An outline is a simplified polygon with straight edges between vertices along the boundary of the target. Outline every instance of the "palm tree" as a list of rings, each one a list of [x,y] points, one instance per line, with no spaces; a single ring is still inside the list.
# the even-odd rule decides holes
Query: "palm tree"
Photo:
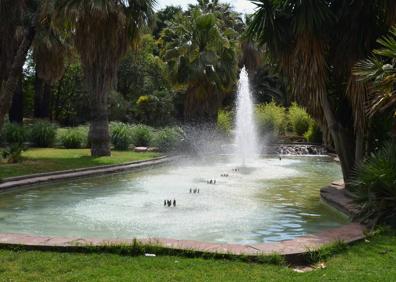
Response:
[[[216,120],[218,110],[226,94],[230,92],[236,81],[237,65],[236,42],[225,35],[218,26],[218,22],[214,14],[210,13],[202,13],[198,8],[193,8],[187,16],[179,15],[163,32],[161,37],[164,47],[163,57],[168,63],[172,77],[177,84],[186,89],[186,96],[184,104],[184,118],[188,121],[212,121]]]
[[[368,110],[369,115],[372,116],[377,113],[386,111],[391,109],[396,116],[396,35],[396,27],[394,27],[388,36],[384,36],[377,41],[381,47],[374,50],[373,52],[373,56],[357,63],[354,69],[354,74],[362,78],[362,80],[370,82],[372,84],[371,91],[371,99]]]
[[[73,28],[75,46],[80,56],[85,77],[87,89],[90,97],[91,117],[90,131],[91,151],[92,156],[105,156],[111,154],[110,145],[108,114],[108,95],[113,86],[119,64],[131,44],[137,42],[140,32],[147,24],[153,13],[152,8],[155,0],[56,0],[56,10]]]
[[[362,160],[365,146],[364,142],[367,133],[366,118],[364,107],[367,97],[367,85],[359,82],[352,72],[353,67],[357,61],[366,57],[369,52],[375,47],[377,37],[388,29],[392,18],[391,12],[396,6],[396,2],[385,0],[360,1],[322,0],[282,0],[254,0],[258,8],[249,27],[249,34],[266,47],[282,73],[286,76],[291,86],[293,95],[298,102],[307,108],[314,117],[330,131],[337,152],[340,158],[344,179],[348,178],[354,166]]]
[[[12,98],[16,90],[22,71],[23,66],[35,35],[35,29],[36,19],[35,15],[38,5],[37,1],[15,0],[0,0],[0,129],[1,129],[6,115],[10,110]]]

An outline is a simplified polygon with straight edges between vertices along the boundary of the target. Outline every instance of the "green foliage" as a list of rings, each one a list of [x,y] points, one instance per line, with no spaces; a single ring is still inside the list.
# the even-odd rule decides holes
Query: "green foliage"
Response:
[[[23,144],[19,143],[14,143],[12,144],[11,144],[1,151],[1,157],[7,161],[7,163],[14,164],[14,163],[18,163],[22,161],[22,152],[24,151],[24,147]]]
[[[135,125],[131,127],[130,131],[132,144],[136,146],[149,146],[150,143],[153,137],[153,129],[150,127],[145,125],[139,124],[140,125]]]
[[[127,119],[128,109],[128,102],[119,92],[115,91],[111,91],[109,94],[109,120],[116,121],[123,121]]]
[[[347,249],[347,245],[345,242],[341,241],[336,241],[336,242],[328,244],[323,246],[318,249],[310,250],[305,254],[305,261],[309,264],[311,264],[319,262],[328,258],[334,255],[342,252],[346,250]]]
[[[42,147],[44,148],[51,147],[54,143],[56,136],[57,129],[56,125],[53,124],[47,121],[38,121],[34,123],[33,123],[30,128],[30,140],[35,147]]]
[[[312,118],[308,114],[305,109],[299,106],[295,103],[293,103],[291,107],[289,109],[289,121],[293,132],[299,136],[303,136],[305,132],[307,132],[311,123],[313,122]]]
[[[306,141],[313,143],[322,143],[323,139],[323,136],[321,131],[319,127],[316,122],[312,121],[311,120],[308,130],[304,133],[304,137]]]
[[[175,17],[162,32],[160,40],[162,57],[167,63],[171,77],[175,85],[184,90],[186,94],[184,104],[184,117],[188,120],[205,120],[215,118],[219,105],[219,99],[232,92],[237,77],[238,67],[237,44],[236,40],[239,34],[233,29],[231,23],[227,27],[222,20],[229,20],[232,24],[235,20],[231,11],[221,14],[213,11],[219,3],[215,2],[209,10],[204,6],[191,7],[187,13]]]
[[[163,125],[171,121],[174,109],[173,102],[173,93],[165,89],[153,92],[152,95],[144,95],[139,97],[136,102],[136,106],[135,110],[136,116],[138,120],[145,124],[154,125]]]
[[[121,94],[126,102],[124,104],[127,108],[127,113],[123,119],[116,119],[123,121],[131,121],[143,123],[155,126],[163,126],[172,121],[174,113],[174,92],[172,91],[168,76],[167,66],[163,60],[158,56],[159,52],[158,47],[156,42],[150,34],[146,34],[142,38],[139,50],[129,52],[122,61],[118,71],[117,92]],[[150,97],[147,99],[140,99],[140,97]]]
[[[110,126],[111,130],[111,141],[114,146],[115,149],[118,150],[123,151],[128,150],[129,146],[131,143],[131,129],[129,125],[121,122],[112,122]]]
[[[393,109],[393,114],[396,115],[396,94],[395,90],[396,86],[396,25],[390,31],[388,35],[384,36],[377,40],[380,48],[374,50],[373,55],[369,59],[363,60],[357,63],[353,71],[358,76],[363,80],[371,82],[371,90],[374,94],[370,105],[369,112],[372,117],[376,113],[383,112],[386,110]]]
[[[81,148],[87,145],[88,139],[88,131],[87,127],[86,127],[80,126],[82,127],[73,128],[69,128],[60,134],[59,138],[61,145],[67,149],[76,149]]]
[[[218,112],[217,121],[217,129],[221,132],[226,135],[228,135],[230,134],[233,127],[233,113],[230,111],[221,110]]]
[[[360,207],[360,211],[357,216],[362,222],[367,222],[373,225],[380,223],[390,224],[396,226],[396,143],[389,143],[376,153],[372,155],[364,162],[360,166],[357,170],[350,184],[354,196],[354,200]]]
[[[66,126],[74,126],[89,121],[89,102],[88,97],[83,80],[82,66],[78,63],[74,63],[66,66],[64,74],[62,78],[53,89],[54,101],[53,109],[55,113],[55,119],[60,124]]]
[[[266,134],[268,133],[276,135],[280,133],[284,133],[286,129],[286,123],[287,119],[285,107],[277,106],[275,102],[270,102],[272,103],[258,105],[256,109],[256,116],[259,129],[262,134]]]
[[[154,146],[159,148],[161,152],[168,152],[177,149],[180,145],[183,140],[183,132],[181,128],[175,127],[168,127],[162,129],[157,132],[156,133],[152,141],[152,143]]]
[[[27,137],[27,131],[25,127],[16,123],[6,123],[3,127],[1,134],[2,135],[2,139],[9,144],[22,144],[26,141]]]

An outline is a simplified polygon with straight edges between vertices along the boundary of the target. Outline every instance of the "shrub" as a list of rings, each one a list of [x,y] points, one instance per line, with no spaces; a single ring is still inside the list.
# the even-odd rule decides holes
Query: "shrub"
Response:
[[[53,145],[56,137],[56,133],[57,129],[56,125],[53,124],[47,121],[40,121],[33,123],[30,129],[30,140],[34,146],[39,147],[49,147]]]
[[[319,127],[316,122],[312,121],[309,126],[308,130],[304,133],[304,137],[306,141],[313,143],[322,143],[323,139],[323,136],[321,131]]]
[[[260,132],[264,134],[266,133],[277,134],[284,134],[286,127],[286,111],[284,107],[279,106],[274,103],[276,102],[270,102],[272,103],[258,105],[256,109],[256,117]]]
[[[131,135],[131,141],[133,145],[138,146],[149,146],[153,136],[153,128],[150,127],[145,125],[136,125],[130,128]]]
[[[16,123],[6,123],[3,128],[2,132],[2,136],[3,140],[9,144],[22,144],[26,141],[27,137],[27,131],[25,127]]]
[[[1,156],[2,158],[7,160],[7,163],[17,163],[22,161],[22,152],[24,151],[24,147],[22,143],[15,143],[11,144],[7,147],[1,151]]]
[[[88,140],[88,131],[86,127],[78,127],[74,128],[70,128],[66,129],[63,133],[61,133],[59,137],[61,145],[67,149],[76,149],[84,147],[87,144]]]
[[[303,136],[305,132],[307,132],[311,123],[313,120],[312,119],[306,111],[305,109],[299,106],[295,103],[293,103],[291,107],[289,109],[289,119],[291,127],[294,133],[295,133],[299,136]]]
[[[233,125],[233,115],[231,111],[220,110],[218,114],[217,121],[217,128],[220,132],[224,134],[229,135],[232,129]]]
[[[176,149],[182,143],[183,137],[183,133],[181,129],[179,128],[173,128],[169,127],[158,131],[153,138],[152,144],[160,149],[160,151],[164,152],[168,152]]]
[[[354,201],[360,206],[360,210],[357,216],[362,222],[366,222],[374,225],[381,223],[390,224],[396,227],[396,143],[388,143],[379,151],[368,158],[356,171],[350,183],[351,191],[354,196]]]
[[[120,122],[115,122],[111,123],[111,141],[114,146],[115,150],[128,150],[129,146],[131,143],[131,133],[130,126],[124,123]]]

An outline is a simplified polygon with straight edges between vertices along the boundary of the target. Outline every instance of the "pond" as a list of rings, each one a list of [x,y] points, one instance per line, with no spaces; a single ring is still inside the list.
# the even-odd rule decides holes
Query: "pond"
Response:
[[[203,160],[182,160],[174,164],[138,171],[42,185],[0,194],[0,232],[55,236],[89,238],[139,238],[156,237],[216,242],[249,244],[285,240],[339,226],[348,222],[346,218],[321,203],[319,193],[320,188],[342,177],[339,165],[327,157],[308,157],[261,158],[247,167],[239,167],[222,157]],[[176,207],[164,207],[164,200],[176,200]],[[190,193],[190,189],[199,189],[199,193]],[[216,180],[216,184],[208,184],[207,180]]]

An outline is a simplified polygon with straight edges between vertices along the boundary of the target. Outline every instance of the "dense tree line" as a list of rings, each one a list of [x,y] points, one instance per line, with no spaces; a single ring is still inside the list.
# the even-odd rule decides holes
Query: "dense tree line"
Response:
[[[377,42],[378,38],[387,34],[396,22],[396,3],[391,0],[349,1],[333,0],[255,0],[258,7],[255,13],[244,18],[228,4],[213,0],[201,0],[185,9],[171,6],[157,12],[153,10],[154,1],[148,0],[83,0],[0,0],[0,127],[4,124],[7,114],[10,121],[22,122],[24,118],[48,119],[65,126],[73,126],[89,122],[92,156],[110,155],[109,120],[115,120],[161,126],[176,122],[215,122],[220,108],[232,105],[239,71],[244,65],[248,71],[256,102],[274,102],[286,106],[296,102],[306,108],[321,127],[326,144],[335,148],[340,157],[344,176],[348,177],[356,166],[384,140],[388,139],[394,122],[395,92],[393,34]]]

